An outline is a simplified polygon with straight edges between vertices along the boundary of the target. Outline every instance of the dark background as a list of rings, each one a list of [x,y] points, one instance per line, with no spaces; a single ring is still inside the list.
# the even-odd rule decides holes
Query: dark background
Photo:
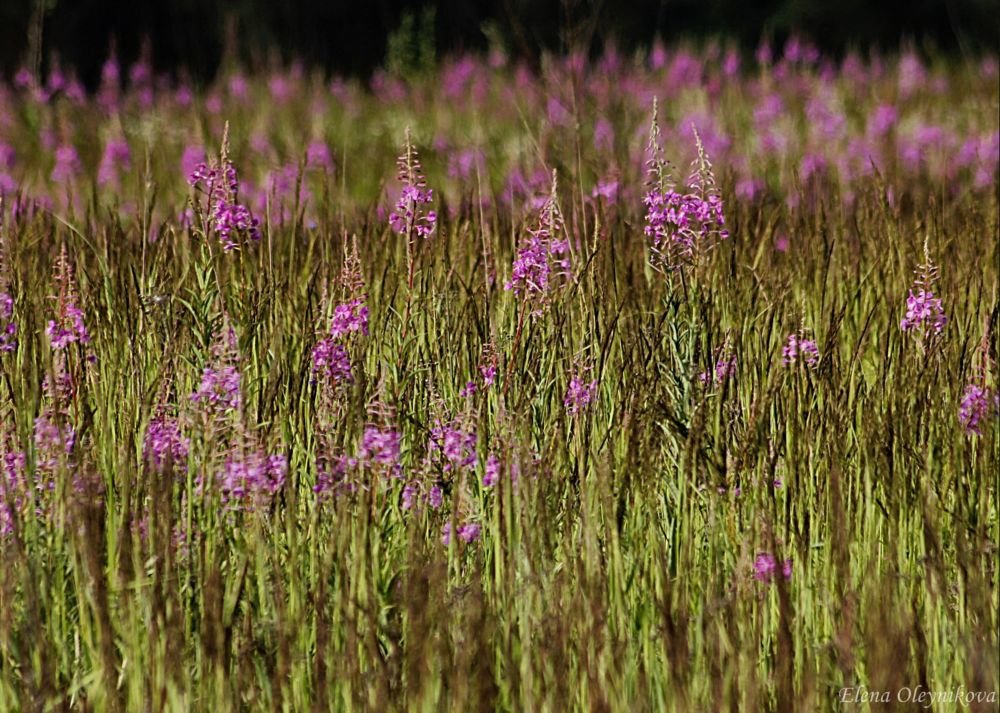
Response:
[[[542,1],[534,0],[437,0],[433,3],[382,0],[162,0],[0,0],[0,72],[9,77],[19,66],[44,67],[57,55],[63,66],[74,67],[87,85],[93,87],[112,44],[125,66],[135,60],[146,42],[156,71],[186,72],[197,81],[209,80],[227,57],[257,65],[299,59],[333,73],[366,75],[385,62],[392,34],[409,38],[440,57],[456,51],[488,49],[491,41],[503,45],[511,55],[535,63],[543,50],[583,49],[593,53],[612,41],[624,52],[649,46],[656,36],[664,40],[730,38],[750,52],[764,35],[780,42],[795,30],[835,55],[849,48],[893,48],[911,40],[918,49],[970,55],[1000,46],[1000,0],[915,0],[907,3],[867,2],[863,0],[642,0],[620,3],[585,0]],[[411,32],[397,32],[407,22]]]

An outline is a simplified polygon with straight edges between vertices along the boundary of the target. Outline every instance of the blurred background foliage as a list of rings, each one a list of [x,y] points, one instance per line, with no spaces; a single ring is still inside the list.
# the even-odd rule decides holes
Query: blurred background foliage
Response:
[[[9,76],[21,66],[43,71],[52,60],[75,68],[88,86],[96,85],[103,61],[112,47],[126,65],[147,50],[155,70],[188,75],[197,82],[209,81],[227,62],[239,60],[252,66],[298,59],[333,73],[365,75],[381,65],[401,74],[421,69],[443,55],[469,50],[501,49],[519,59],[537,63],[543,52],[576,49],[596,53],[611,43],[626,53],[650,46],[657,37],[664,41],[732,39],[750,53],[764,37],[779,43],[792,33],[801,33],[829,54],[873,47],[892,49],[911,41],[918,49],[967,54],[1000,47],[1000,23],[997,0],[912,0],[906,3],[841,0],[635,0],[625,3],[596,0],[543,1],[533,0],[437,0],[433,3],[390,0],[297,0],[283,3],[270,0],[0,0],[0,71]]]

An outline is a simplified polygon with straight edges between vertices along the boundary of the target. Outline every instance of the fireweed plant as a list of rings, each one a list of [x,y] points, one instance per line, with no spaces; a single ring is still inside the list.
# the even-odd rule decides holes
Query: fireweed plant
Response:
[[[841,710],[840,689],[953,691],[962,701],[935,700],[932,709],[994,710],[1000,668],[997,373],[998,57],[952,59],[903,50],[827,57],[799,37],[749,56],[723,44],[545,57],[537,73],[502,54],[455,56],[404,78],[382,70],[368,81],[323,75],[303,66],[229,67],[205,87],[156,75],[148,59],[126,67],[110,56],[92,95],[57,61],[0,81],[0,710],[298,711]]]

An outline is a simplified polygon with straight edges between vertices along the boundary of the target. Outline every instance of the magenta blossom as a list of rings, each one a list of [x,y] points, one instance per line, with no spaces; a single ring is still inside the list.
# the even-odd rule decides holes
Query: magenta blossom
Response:
[[[241,396],[240,392],[241,380],[240,372],[235,366],[227,365],[217,368],[205,367],[199,387],[190,397],[192,402],[205,404],[214,411],[221,413],[238,410],[241,403]]]
[[[758,554],[753,563],[753,576],[757,581],[765,583],[772,583],[777,580],[779,573],[786,580],[791,578],[792,574],[792,559],[787,559],[780,563],[776,559],[773,554],[765,552]]]
[[[921,335],[929,331],[939,335],[948,321],[944,312],[941,299],[935,297],[933,292],[921,289],[916,292],[910,290],[906,305],[906,313],[900,324],[901,330],[905,332],[916,332]]]
[[[490,454],[487,459],[485,465],[485,469],[482,481],[483,486],[487,488],[493,487],[500,479],[501,465],[500,461],[495,454]]]
[[[67,302],[62,304],[58,318],[48,322],[45,332],[50,339],[51,347],[55,350],[63,350],[70,344],[75,342],[86,344],[90,342],[90,337],[83,320],[84,316],[82,310],[72,303]]]
[[[256,504],[265,504],[274,497],[284,484],[287,472],[287,459],[282,455],[267,455],[262,452],[253,452],[241,457],[233,457],[228,460],[217,478],[222,495],[222,503],[234,509],[239,509]]]
[[[548,304],[554,292],[565,284],[570,275],[570,262],[567,256],[570,250],[569,240],[559,237],[564,231],[563,218],[556,201],[556,180],[554,172],[551,192],[541,208],[536,227],[527,229],[527,235],[522,241],[513,264],[511,277],[504,285],[505,290],[512,291],[514,295],[534,305],[533,315],[538,316]]]
[[[366,335],[368,334],[368,318],[369,312],[367,307],[361,299],[355,299],[347,303],[341,304],[335,308],[330,329],[331,337],[336,338],[356,332]]]
[[[51,180],[56,183],[65,183],[69,181],[80,173],[82,169],[79,155],[75,147],[69,144],[65,144],[58,147],[55,152],[55,164],[51,174]]]
[[[16,337],[17,329],[17,325],[13,318],[14,301],[10,294],[6,292],[0,292],[0,353],[6,353],[14,351],[17,346],[17,341]]]
[[[731,376],[735,375],[737,364],[736,358],[727,343],[716,350],[714,366],[698,375],[698,379],[700,383],[706,386],[724,384]]]
[[[477,541],[481,533],[481,527],[477,523],[470,522],[459,525],[458,530],[458,537],[467,544]],[[451,541],[451,535],[452,531],[451,522],[446,522],[442,529],[441,543],[447,547]]]
[[[800,359],[809,368],[814,368],[819,362],[819,351],[815,341],[807,338],[800,334],[792,333],[788,337],[785,345],[782,350],[782,364],[787,367],[794,366]]]
[[[574,376],[569,383],[567,391],[563,401],[564,406],[570,415],[577,415],[587,408],[596,394],[597,384],[596,379],[588,382],[578,376]]]
[[[428,445],[428,452],[432,454],[439,453],[444,456],[443,469],[447,472],[456,467],[471,468],[475,466],[477,436],[474,430],[466,430],[456,421],[443,424],[438,420],[432,428]]]
[[[350,356],[345,346],[330,336],[319,341],[313,349],[312,354],[312,365],[311,369],[314,383],[323,383],[327,385],[336,385],[353,381]]]
[[[407,130],[403,153],[398,158],[398,180],[404,185],[393,211],[389,217],[390,226],[395,232],[409,240],[418,237],[426,239],[433,233],[437,220],[436,212],[427,208],[433,203],[433,192],[427,185],[415,147],[411,143],[409,131]]]
[[[399,467],[401,435],[398,431],[391,429],[382,429],[375,426],[367,426],[363,435],[359,461],[369,464],[387,466],[394,468]]]
[[[958,416],[960,424],[969,436],[981,436],[984,422],[1000,413],[1000,394],[992,389],[974,384],[968,384],[965,389],[959,407]]]
[[[156,468],[161,469],[169,462],[174,469],[181,469],[186,468],[190,441],[183,436],[176,420],[165,417],[157,417],[150,422],[145,436],[143,452],[144,458]]]

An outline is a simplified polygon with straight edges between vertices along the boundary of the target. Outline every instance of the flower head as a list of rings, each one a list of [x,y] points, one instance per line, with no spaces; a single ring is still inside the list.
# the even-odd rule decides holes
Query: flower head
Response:
[[[729,377],[735,375],[737,364],[736,358],[727,339],[716,351],[714,357],[714,364],[707,370],[701,373],[698,378],[699,382],[705,386],[720,385],[724,384]]]
[[[287,458],[283,455],[268,455],[261,451],[254,451],[242,456],[235,456],[228,459],[216,479],[221,491],[223,504],[233,509],[241,509],[269,502],[284,484],[287,472]]]
[[[13,352],[17,346],[16,332],[17,334],[17,325],[13,318],[14,301],[10,294],[6,292],[0,292],[0,353]]]
[[[98,171],[98,183],[102,186],[117,184],[120,170],[128,170],[131,162],[131,153],[128,143],[122,138],[112,138],[106,143]]]
[[[779,574],[786,580],[791,578],[792,574],[792,561],[787,559],[780,563],[776,559],[773,554],[765,552],[757,555],[753,564],[753,576],[757,581],[765,583],[772,583],[777,580]]]
[[[801,332],[789,334],[782,352],[782,364],[787,367],[792,367],[801,360],[808,368],[815,368],[819,362],[819,350],[814,340],[808,338]]]
[[[496,455],[491,453],[486,460],[484,473],[482,481],[483,486],[487,488],[492,487],[499,481],[501,469],[501,464],[499,459]]]
[[[924,242],[924,263],[917,268],[914,287],[910,289],[906,304],[906,311],[899,328],[904,332],[911,332],[922,338],[941,333],[948,320],[943,308],[941,299],[934,295],[933,286],[938,277],[938,269],[931,259],[928,242]]]
[[[426,184],[417,152],[411,141],[409,131],[407,129],[403,153],[399,157],[397,163],[399,169],[398,178],[403,185],[394,210],[389,217],[390,226],[398,234],[411,241],[414,237],[429,238],[435,229],[437,218],[436,212],[427,208],[433,201],[433,191]]]
[[[222,413],[238,410],[241,403],[240,389],[241,381],[240,373],[237,367],[232,365],[206,366],[203,371],[202,377],[198,387],[190,397],[193,402],[205,404],[215,411]]]
[[[389,428],[380,428],[376,426],[368,426],[364,431],[359,459],[360,462],[375,465],[387,466],[391,468],[399,468],[401,435],[397,430]]]
[[[981,436],[984,423],[993,417],[1000,413],[1000,393],[987,387],[975,384],[968,384],[965,389],[960,402],[958,414],[959,422],[968,435]]]
[[[55,268],[55,281],[60,290],[57,297],[56,318],[48,321],[45,332],[49,338],[52,349],[58,351],[64,350],[70,343],[89,344],[90,336],[84,322],[84,312],[76,305],[76,296],[72,266],[63,247]]]
[[[153,418],[148,427],[144,441],[143,453],[145,459],[157,469],[162,469],[169,464],[173,469],[178,471],[186,466],[190,442],[183,435],[176,420],[163,415]]]
[[[55,154],[55,164],[51,174],[51,180],[55,183],[64,183],[69,181],[80,173],[82,169],[79,155],[76,148],[69,144],[63,144],[56,149]]]
[[[713,170],[697,132],[695,133],[698,155],[684,194],[665,183],[663,164],[654,160],[656,182],[651,181],[644,199],[646,210],[645,234],[651,239],[652,264],[659,269],[674,269],[693,262],[712,248],[716,241],[728,238],[723,203],[716,186]]]
[[[464,543],[469,544],[477,540],[481,533],[481,528],[479,524],[472,522],[467,522],[457,526],[458,536]],[[443,545],[447,546],[451,543],[452,529],[451,522],[446,522],[442,529],[441,541]]]
[[[335,339],[355,332],[366,335],[368,334],[368,308],[361,299],[354,299],[348,302],[339,305],[335,308],[331,323],[330,334]]]
[[[548,304],[556,290],[563,286],[570,272],[570,264],[567,256],[570,248],[568,239],[558,237],[564,232],[563,218],[556,199],[557,176],[553,170],[551,193],[542,206],[536,227],[527,229],[527,235],[522,241],[513,264],[511,277],[505,284],[505,290],[511,291],[518,297],[534,305],[533,315],[539,315]]]
[[[574,416],[585,410],[589,405],[596,394],[597,380],[589,380],[585,377],[592,371],[590,366],[576,363],[571,371],[569,384],[563,400],[563,404],[569,415]]]
[[[471,468],[475,466],[476,460],[476,452],[477,436],[474,430],[468,430],[457,420],[445,423],[438,420],[432,428],[428,445],[428,452],[432,454],[438,454],[443,457],[442,464],[443,470],[447,472],[455,468]]]
[[[210,164],[202,162],[195,165],[188,177],[189,185],[206,195],[209,226],[222,243],[225,253],[238,249],[241,243],[241,238],[247,237],[257,242],[261,237],[259,220],[254,217],[247,206],[239,202],[239,179],[235,168],[229,159],[228,122],[224,132],[221,152],[219,160]],[[183,159],[188,160],[187,149]]]
[[[934,334],[940,334],[947,322],[947,317],[944,312],[941,299],[936,297],[933,292],[921,289],[915,292],[911,288],[906,303],[906,313],[900,324],[901,331],[922,334],[930,332]]]

